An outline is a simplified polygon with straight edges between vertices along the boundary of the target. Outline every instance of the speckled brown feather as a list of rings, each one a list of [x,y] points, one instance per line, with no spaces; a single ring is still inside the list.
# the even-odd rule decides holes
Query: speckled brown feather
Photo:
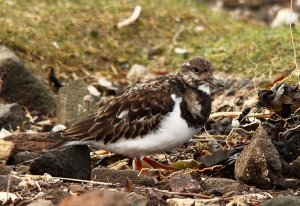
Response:
[[[53,135],[59,140],[66,141],[80,140],[89,142],[94,141],[101,141],[105,144],[116,142],[121,139],[133,139],[138,137],[142,137],[157,130],[164,117],[173,111],[175,103],[171,96],[172,95],[182,99],[180,105],[181,117],[186,120],[188,127],[197,129],[202,127],[209,117],[211,110],[211,95],[198,89],[199,85],[206,83],[211,82],[212,78],[213,67],[210,61],[201,57],[195,57],[183,63],[179,72],[175,75],[169,75],[161,76],[151,80],[137,84],[129,88],[100,108],[97,113],[61,132]]]
[[[174,79],[169,76],[162,76],[154,80],[138,84],[126,90],[120,95],[115,98],[99,109],[97,114],[72,126],[63,132],[61,136],[65,139],[74,140],[90,140],[103,141],[105,144],[117,141],[122,138],[128,139],[132,138],[141,137],[151,132],[156,130],[163,117],[168,113],[173,110],[174,102],[171,97],[171,93],[178,93],[175,83]],[[122,118],[117,118],[121,113],[128,111],[128,114]]]

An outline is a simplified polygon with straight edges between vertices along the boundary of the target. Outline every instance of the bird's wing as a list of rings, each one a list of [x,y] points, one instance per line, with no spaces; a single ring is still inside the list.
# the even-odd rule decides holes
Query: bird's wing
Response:
[[[163,117],[173,110],[174,104],[175,104],[169,93],[161,91],[160,92],[149,90],[134,90],[130,92],[126,92],[112,100],[99,109],[96,116],[92,116],[72,126],[61,134],[65,139],[67,138],[70,140],[74,139],[79,140],[90,140],[103,141],[105,144],[115,142],[123,138],[130,139],[130,138],[141,137],[158,128],[159,125]]]

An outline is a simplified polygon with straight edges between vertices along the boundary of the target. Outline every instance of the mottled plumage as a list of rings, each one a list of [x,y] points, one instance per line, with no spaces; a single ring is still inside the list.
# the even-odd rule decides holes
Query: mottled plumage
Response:
[[[211,112],[211,98],[209,90],[209,83],[220,84],[213,76],[213,67],[210,61],[201,57],[195,57],[183,63],[179,71],[176,75],[170,75],[160,76],[154,79],[139,83],[127,89],[99,109],[97,113],[61,132],[59,138],[66,143],[63,145],[86,144],[94,144],[100,148],[110,150],[115,153],[119,153],[130,156],[141,156],[166,151],[182,144],[192,138],[194,134],[198,132],[208,119]]]

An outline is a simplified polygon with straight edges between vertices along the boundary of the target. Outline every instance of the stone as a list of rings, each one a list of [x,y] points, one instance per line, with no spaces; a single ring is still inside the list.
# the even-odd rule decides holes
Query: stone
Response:
[[[40,133],[42,132],[35,133],[21,132],[23,133],[18,133],[5,137],[4,140],[13,142],[14,144],[14,153],[24,152],[25,151],[38,153],[42,152],[46,150],[55,144],[59,143],[58,142],[55,138],[49,138],[50,133]]]
[[[223,6],[227,8],[233,8],[241,6],[246,7],[254,8],[258,8],[258,7],[262,6],[268,2],[265,0],[223,0]]]
[[[299,206],[300,204],[300,196],[285,196],[281,197],[276,197],[266,201],[260,204],[260,206]]]
[[[73,184],[69,186],[70,192],[73,193],[83,193],[85,191],[83,187],[78,184]]]
[[[7,189],[7,185],[9,181],[9,175],[0,175],[0,191],[6,191]],[[21,180],[15,177],[11,176],[10,183],[10,191],[13,190],[15,189],[13,188],[17,188],[19,184],[21,181]]]
[[[196,198],[198,199],[190,198],[169,198],[171,199],[167,199],[167,201],[166,201],[168,206],[201,206],[205,205],[210,206],[217,206],[221,204],[215,204],[211,202],[214,202],[210,199],[206,199]]]
[[[95,113],[98,109],[97,103],[91,98],[87,98],[90,96],[89,92],[87,88],[88,86],[84,80],[80,79],[69,84],[60,89],[58,94],[56,114],[57,118],[57,124],[62,124],[68,127],[69,126],[76,123],[85,118]]]
[[[61,150],[51,150],[45,153],[38,158],[33,161],[30,165],[30,173],[38,175],[42,175],[46,173],[56,177],[62,177],[80,179],[90,180],[91,172],[91,163],[90,154],[88,146],[84,145],[80,145],[76,146],[72,146],[64,148]]]
[[[5,175],[10,174],[11,170],[11,168],[8,168],[6,165],[0,164],[0,175]]]
[[[201,187],[198,181],[192,178],[193,177],[189,174],[180,174],[178,175],[172,175],[169,180],[169,184],[171,191],[176,192],[182,192],[186,191],[196,193],[201,191]]]
[[[284,9],[280,9],[277,13],[271,24],[271,27],[274,28],[282,26],[289,26],[291,22],[294,25],[298,24],[299,20],[299,14],[294,11],[292,11],[291,13],[290,8],[282,8]]]
[[[54,205],[51,200],[50,200],[39,199],[35,201],[28,204],[27,206],[54,206]]]
[[[17,166],[15,171],[16,173],[16,175],[21,175],[30,174],[29,169],[31,168],[28,166],[24,165],[20,165],[18,166]]]
[[[299,179],[300,179],[300,155],[297,159],[292,162],[291,171],[292,175]]]
[[[279,155],[277,150],[271,141],[269,136],[264,128],[260,125],[254,133],[252,141],[246,146],[237,159],[235,165],[235,171],[234,169],[236,179],[250,185],[254,185],[260,188],[265,189],[269,189],[277,185],[281,184],[282,178],[281,172],[282,172],[281,164]]]
[[[31,152],[25,151],[24,152],[20,152],[16,154],[12,157],[13,164],[16,165],[21,164],[30,160],[32,160],[40,156],[40,154],[35,152]]]
[[[6,163],[6,162],[9,158],[11,155],[14,148],[14,143],[9,141],[1,140],[0,141],[0,165],[2,162],[2,164]]]
[[[11,202],[15,202],[18,198],[15,194],[6,192],[0,192],[0,204],[8,202],[10,200]],[[7,204],[2,204],[5,205]]]
[[[148,78],[150,77],[148,76],[151,76],[148,70],[145,66],[138,64],[133,64],[127,74],[127,80],[131,82],[136,82],[140,80],[144,80]]]
[[[49,197],[50,196],[52,200],[52,202],[56,205],[63,200],[63,198],[67,197],[68,195],[68,193],[59,188],[60,189],[54,189],[48,190],[46,194],[44,195],[47,197]]]
[[[210,194],[216,194],[214,193],[223,194],[235,191],[233,192],[236,194],[241,194],[247,191],[250,191],[250,187],[245,185],[242,183],[235,180],[224,178],[207,178],[201,182],[202,190]]]
[[[98,190],[94,191],[88,192],[80,196],[69,196],[63,199],[58,205],[59,206],[83,206],[81,205],[90,206],[100,205],[111,206],[124,206],[128,205],[127,202],[127,193],[114,190],[102,189]]]
[[[142,195],[134,193],[131,193],[128,197],[128,206],[146,206],[149,201],[148,202],[148,198]]]
[[[9,102],[14,102],[27,107],[29,110],[41,112],[41,113],[46,115],[50,113],[54,112],[56,104],[54,96],[50,93],[48,89],[43,85],[41,81],[32,74],[32,72],[27,69],[21,61],[11,50],[4,46],[0,46],[0,71],[1,87],[0,96],[4,99]]]
[[[120,186],[124,186],[126,185],[126,181],[128,180],[134,184],[134,185],[141,186],[153,187],[155,184],[154,180],[150,177],[142,174],[139,175],[140,172],[135,170],[114,170],[102,168],[94,168],[92,171],[91,179],[95,180],[93,181],[106,182],[116,184],[120,184]]]
[[[27,117],[26,118],[26,114],[21,107],[21,106],[15,103],[11,103],[13,104],[8,104],[0,106],[0,126],[1,128],[5,128],[7,130],[15,130],[19,127],[23,129],[29,129],[30,125],[30,123]]]

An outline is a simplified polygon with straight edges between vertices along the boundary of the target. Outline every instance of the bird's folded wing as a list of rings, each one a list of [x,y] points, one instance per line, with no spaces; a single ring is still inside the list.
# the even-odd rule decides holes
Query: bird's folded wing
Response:
[[[158,129],[160,123],[165,115],[172,111],[175,103],[167,92],[158,92],[146,90],[137,90],[132,92],[121,95],[115,98],[98,110],[96,116],[92,116],[72,126],[63,132],[62,135],[63,139],[70,138],[70,140],[74,139],[79,140],[90,140],[103,141],[105,144],[115,142],[123,138],[127,139],[139,137],[143,137],[145,135]]]

